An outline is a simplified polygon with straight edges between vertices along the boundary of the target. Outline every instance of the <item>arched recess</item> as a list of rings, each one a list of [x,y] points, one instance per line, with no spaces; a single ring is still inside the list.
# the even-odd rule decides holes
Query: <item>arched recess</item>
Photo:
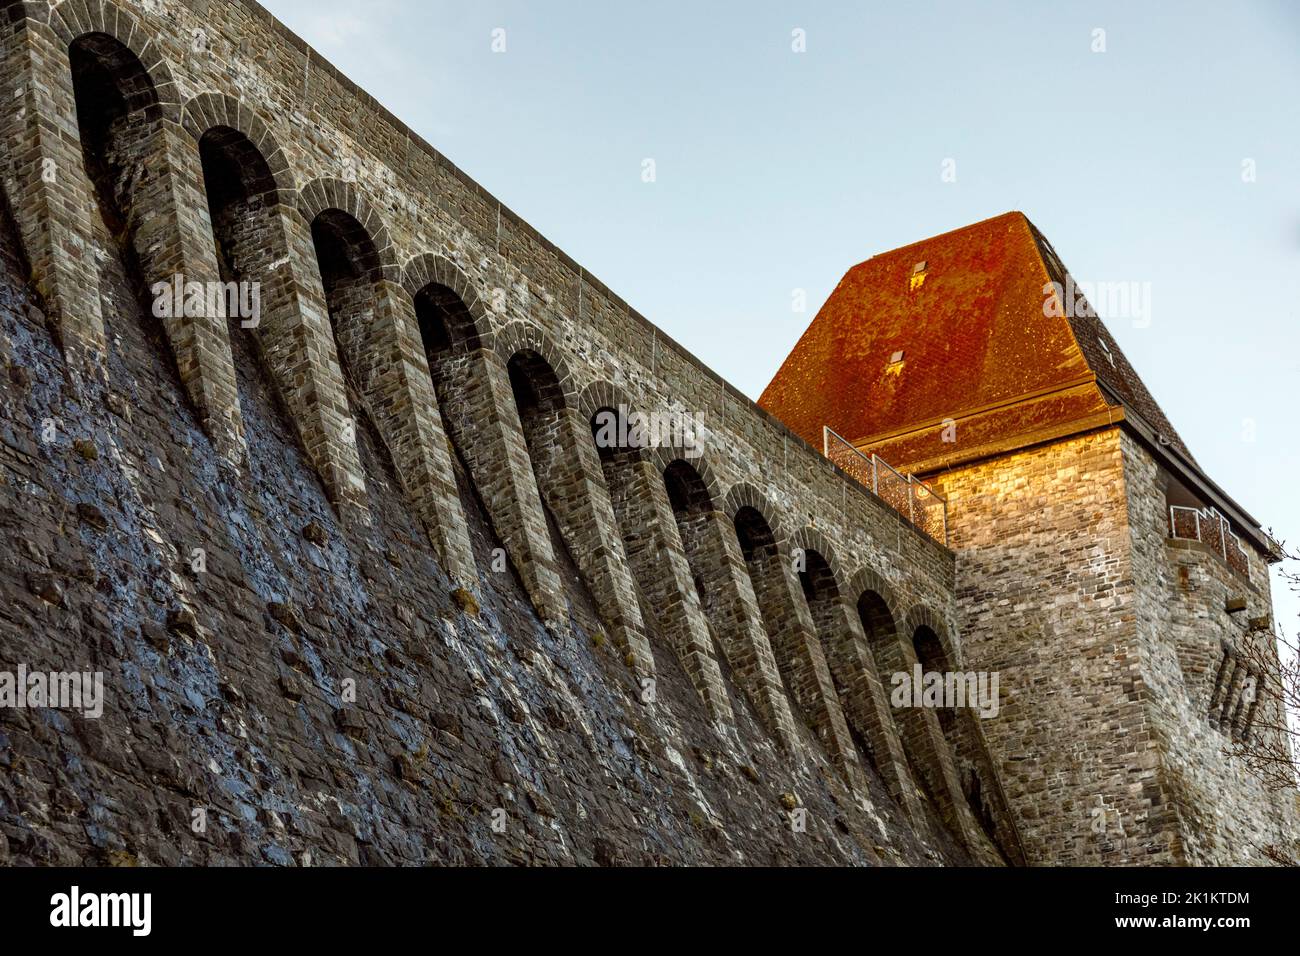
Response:
[[[915,605],[906,615],[903,625],[903,635],[911,652],[907,659],[914,669],[919,666],[921,675],[932,673],[942,675],[957,674],[957,657],[945,622],[929,608],[923,605]],[[960,731],[959,709],[945,704],[930,708],[934,713],[945,745],[954,759],[960,757],[956,745]],[[977,706],[972,701],[967,709]]]
[[[826,750],[855,789],[865,792],[865,778],[811,615],[799,596],[793,561],[783,543],[779,525],[766,517],[774,512],[762,495],[749,484],[738,484],[729,491],[722,510],[730,516],[750,580],[784,683]]]
[[[570,373],[562,353],[540,329],[525,323],[514,323],[498,332],[496,346],[506,362],[512,393],[540,493],[594,599],[603,622],[638,674],[653,675],[654,663],[608,491],[602,479],[599,460],[588,439],[586,427],[579,417]]]
[[[363,397],[366,385],[379,374],[375,357],[368,354],[371,335],[377,332],[387,317],[380,315],[383,308],[382,267],[378,250],[368,230],[351,214],[334,207],[322,211],[311,219],[311,230],[330,320],[345,380]]]
[[[50,7],[48,22],[51,30],[67,48],[86,35],[101,35],[110,37],[131,53],[151,79],[161,118],[174,125],[179,120],[180,106],[177,97],[177,88],[161,44],[155,40],[154,32],[127,10],[111,0],[62,0]]]
[[[909,658],[904,654],[900,636],[901,617],[893,590],[888,581],[869,568],[863,568],[855,575],[848,588],[849,596],[856,595],[856,611],[872,659],[885,687],[893,687],[893,675],[910,673]],[[899,709],[890,706],[896,727],[900,724]],[[909,758],[915,752],[909,743],[908,750]],[[900,727],[900,732],[907,736],[905,729]]]
[[[339,213],[356,224],[367,239],[374,282],[400,282],[401,274],[395,260],[395,252],[389,231],[383,219],[353,183],[333,177],[320,177],[302,185],[297,196],[296,208],[306,222],[313,224],[325,213]]]
[[[935,706],[926,705],[923,710],[935,722],[928,728],[947,770],[951,775],[948,784],[954,802],[959,802],[968,841],[973,847],[981,838],[1007,861],[1023,865],[1025,859],[1018,832],[978,723],[979,703],[967,697],[964,706],[953,706],[957,702],[944,698]],[[960,681],[968,694],[979,688],[977,675],[964,673],[948,626],[942,618],[924,605],[916,605],[905,616],[902,628],[913,674],[935,674],[955,691]],[[992,693],[992,684],[984,684],[984,690]]]
[[[214,445],[230,459],[242,459],[244,451],[233,364],[225,322],[226,306],[210,234],[198,211],[205,205],[197,187],[200,163],[195,145],[179,132],[170,77],[157,86],[149,67],[162,74],[167,69],[149,41],[136,49],[104,30],[123,29],[123,22],[111,18],[104,28],[78,32],[69,42],[68,51],[84,165],[110,236],[121,238],[123,259],[141,304],[163,321],[181,381]],[[128,30],[127,40],[138,44],[138,34]],[[50,22],[63,22],[59,7]]]
[[[549,531],[504,362],[487,345],[491,338],[489,320],[468,280],[445,257],[421,255],[403,269],[403,287],[412,300],[425,355],[444,425],[467,469],[494,530],[510,558],[541,619],[560,625],[566,620],[563,585],[557,569]]]
[[[857,693],[860,677],[856,670],[851,637],[842,623],[842,590],[839,583],[840,578],[834,555],[825,539],[812,529],[806,529],[795,537],[795,547],[792,558],[804,600],[830,670],[837,695],[849,716],[849,723],[871,762],[878,767],[876,760],[876,748],[869,720],[870,710],[861,699],[854,701],[852,694]]]
[[[201,142],[205,134],[214,129],[224,129],[238,132],[256,152],[258,167],[257,175],[265,182],[267,194],[274,190],[273,201],[278,204],[291,203],[297,199],[298,187],[287,157],[265,119],[250,105],[232,96],[214,92],[196,94],[186,102],[181,112],[180,124],[195,142]]]
[[[450,344],[457,352],[481,349],[491,349],[493,345],[493,326],[488,310],[468,276],[449,259],[440,255],[426,253],[413,256],[401,272],[401,285],[413,299],[426,295],[433,297],[443,323],[450,323],[453,327],[448,329]]]
[[[661,449],[656,454],[660,460],[669,459],[663,469],[663,479],[683,547],[705,615],[736,680],[765,724],[783,745],[793,750],[797,741],[793,718],[734,529],[716,505],[717,486],[704,459],[673,456],[673,450]]]
[[[465,587],[478,584],[467,527],[454,478],[448,444],[435,397],[411,299],[399,285],[387,229],[351,184],[326,178],[306,184],[299,192],[297,210],[309,227],[344,381],[354,387],[358,401],[379,432],[404,487],[453,581]]]
[[[643,620],[666,639],[704,703],[712,721],[726,726],[734,717],[708,629],[671,510],[662,478],[629,428],[640,416],[634,401],[619,388],[607,382],[597,382],[584,389],[578,403],[582,421],[586,423],[588,444],[594,448],[632,578],[638,593]]]
[[[181,124],[198,145],[220,274],[241,306],[229,319],[230,335],[251,334],[331,501],[345,521],[364,524],[368,519],[364,479],[354,436],[346,417],[347,402],[320,281],[304,251],[301,237],[292,242],[296,222],[281,200],[295,191],[291,173],[283,164],[283,154],[264,123],[250,110],[230,98],[206,93],[187,103]],[[274,168],[266,157],[266,150],[278,161]]]
[[[865,646],[865,639],[845,600],[844,576],[830,542],[817,530],[806,526],[792,537],[792,555],[797,567],[800,586],[829,667],[834,685],[850,729],[896,800],[910,812],[915,810],[905,754],[889,714],[888,700],[873,661]]]
[[[932,627],[927,624],[920,624],[912,633],[912,641],[917,660],[924,673],[937,673],[943,675],[955,672],[938,636]],[[945,738],[951,740],[956,728],[956,712],[952,706],[945,705],[938,708],[936,713]]]

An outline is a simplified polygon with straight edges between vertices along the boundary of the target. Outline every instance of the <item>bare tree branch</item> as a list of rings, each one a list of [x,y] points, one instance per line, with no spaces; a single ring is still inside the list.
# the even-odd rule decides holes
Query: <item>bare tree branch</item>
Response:
[[[1246,769],[1260,780],[1271,791],[1295,790],[1300,779],[1300,764],[1296,761],[1300,750],[1300,642],[1288,636],[1280,623],[1275,631],[1256,631],[1240,650],[1240,656],[1252,673],[1260,676],[1254,691],[1255,714],[1249,732],[1234,739],[1227,749],[1230,754],[1241,759]],[[1300,556],[1288,550],[1283,543],[1281,577],[1291,590],[1300,595]],[[1279,863],[1286,856],[1285,851],[1277,850]]]

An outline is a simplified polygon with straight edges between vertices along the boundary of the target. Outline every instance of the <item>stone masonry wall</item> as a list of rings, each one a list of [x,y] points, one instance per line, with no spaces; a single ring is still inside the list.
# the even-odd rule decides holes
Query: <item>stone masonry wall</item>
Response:
[[[1211,725],[1209,711],[1225,646],[1270,636],[1246,634],[1249,619],[1272,615],[1267,566],[1259,554],[1248,548],[1253,586],[1205,547],[1170,540],[1163,478],[1153,457],[1125,431],[1114,427],[945,473],[936,483],[948,498],[963,621],[965,668],[999,672],[1003,701],[997,718],[979,721],[1032,860],[1070,864],[1145,862],[1225,865],[1262,862],[1266,845],[1286,846],[1296,833],[1292,794],[1270,793],[1225,752],[1231,737]],[[1247,608],[1234,617],[1224,607],[1228,597],[1246,598]]]
[[[1221,724],[1210,715],[1224,649],[1273,648],[1273,626],[1251,633],[1250,621],[1273,619],[1268,566],[1256,550],[1245,544],[1250,577],[1238,574],[1221,557],[1196,543],[1171,540],[1160,468],[1148,451],[1126,434],[1122,443],[1135,581],[1138,595],[1136,619],[1152,734],[1159,742],[1169,794],[1178,815],[1183,862],[1196,865],[1259,864],[1268,845],[1286,848],[1297,831],[1295,792],[1271,792],[1227,753],[1232,741],[1232,714]],[[1279,721],[1257,717],[1252,733],[1264,734]],[[1226,606],[1231,599],[1245,599],[1245,609],[1231,614]],[[1235,696],[1239,698],[1242,670],[1238,670]]]
[[[957,636],[953,557],[673,343],[251,3],[190,0],[0,2],[6,81],[22,89],[43,124],[10,124],[0,157],[26,257],[9,259],[36,287],[14,283],[6,353],[13,389],[6,406],[6,507],[15,581],[27,582],[6,622],[12,654],[67,664],[80,646],[132,688],[133,711],[115,711],[114,732],[21,716],[0,747],[18,782],[0,794],[9,849],[22,859],[98,859],[382,862],[457,859],[723,859],[746,855],[711,797],[698,796],[686,817],[708,835],[700,846],[643,837],[626,813],[613,841],[590,821],[591,808],[629,802],[590,790],[609,775],[607,753],[642,753],[616,726],[637,723],[676,768],[688,739],[679,707],[709,727],[696,749],[704,765],[753,778],[757,747],[802,782],[780,798],[787,812],[819,788],[831,803],[810,860],[961,859],[980,837],[946,832],[920,807],[856,616],[851,581],[888,591],[895,621],[920,617]],[[700,423],[698,469],[717,547],[702,553],[734,586],[724,607],[694,596],[660,478],[682,448],[660,448],[639,462],[650,528],[621,528],[598,457],[588,445],[558,462],[514,432],[496,446],[532,457],[530,469],[480,456],[468,473],[462,460],[478,422],[448,443],[416,309],[421,274],[455,294],[498,373],[521,354],[554,380],[568,447],[586,437],[581,396],[616,392],[641,411],[678,413]],[[763,513],[788,564],[797,540],[815,540],[843,604],[827,643],[850,650],[859,672],[843,677],[872,712],[870,745],[888,776],[837,773],[803,714],[794,720],[731,520],[740,501]],[[98,196],[76,142],[87,121],[69,103],[101,83],[131,85],[129,124],[148,118],[158,135],[134,142],[131,162],[169,188],[116,191],[122,219],[150,224],[134,241],[49,195]],[[138,291],[167,271],[201,282],[218,278],[217,238],[235,252],[241,278],[270,285],[273,313],[252,333],[217,316],[143,316]],[[258,212],[275,256],[235,248],[254,238],[209,217],[200,145],[211,131],[240,168],[261,171],[245,197],[234,177],[223,200]],[[207,849],[122,815],[135,802],[176,823],[199,797],[220,810],[221,844]],[[541,828],[525,849],[485,843],[482,814],[496,799],[523,805]],[[443,814],[464,824],[452,839],[419,827],[432,778],[448,788]],[[611,631],[623,672],[607,688],[578,642],[603,648]],[[523,428],[501,375],[478,395],[498,404],[493,427]],[[644,612],[655,590],[674,596],[670,636]],[[351,707],[339,684],[350,670],[383,692]],[[578,732],[591,757],[569,756],[530,714],[558,733]],[[747,656],[711,657],[732,624],[743,630]],[[663,822],[670,794],[637,782],[647,812]],[[501,552],[510,514],[527,526],[527,549]],[[81,44],[98,59],[75,74],[56,52]],[[643,580],[624,579],[629,534],[653,543],[630,567]],[[750,852],[782,854],[780,833],[756,831]],[[514,692],[520,668],[546,673],[534,696]],[[199,551],[219,569],[186,573],[183,556]],[[522,494],[515,510],[483,496],[512,486]],[[70,772],[49,761],[61,746],[78,763]],[[540,768],[573,764],[554,787]],[[515,646],[520,634],[536,636],[543,651]],[[187,735],[157,741],[176,718]],[[32,444],[50,420],[56,437]],[[327,816],[300,816],[306,800]],[[24,533],[18,514],[41,515]],[[874,820],[881,845],[862,835]]]
[[[1063,864],[1097,864],[1142,861],[1171,863],[1180,860],[1180,837],[1147,707],[1136,619],[1139,601],[1127,517],[1125,464],[1120,430],[1112,428],[945,473],[936,484],[949,501],[952,544],[958,556],[958,595],[965,627],[961,650],[964,668],[1000,673],[1001,703],[998,717],[980,722],[1031,860]]]
[[[623,654],[602,638],[598,615],[570,560],[559,567],[571,599],[572,631],[560,636],[542,624],[517,575],[487,575],[476,607],[456,603],[451,580],[406,497],[374,427],[363,419],[358,431],[372,523],[360,526],[340,520],[247,333],[231,326],[240,396],[249,438],[246,466],[235,471],[205,436],[173,367],[164,330],[139,311],[111,236],[96,234],[108,338],[106,392],[92,393],[73,384],[38,297],[25,283],[13,231],[0,219],[0,672],[83,669],[104,673],[103,715],[96,720],[68,710],[0,708],[0,865],[785,864],[920,864],[967,859],[958,846],[915,829],[876,777],[854,794],[805,732],[800,762],[779,749],[748,707],[737,706],[723,730],[701,706],[694,686],[658,637],[657,702],[649,708]],[[479,565],[490,567],[496,540],[463,466],[456,467],[460,495]],[[789,805],[806,810],[805,832],[794,832]]]

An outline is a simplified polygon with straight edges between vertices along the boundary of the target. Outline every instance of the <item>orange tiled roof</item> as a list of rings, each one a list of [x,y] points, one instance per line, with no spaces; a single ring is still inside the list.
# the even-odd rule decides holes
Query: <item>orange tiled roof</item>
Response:
[[[847,272],[758,402],[817,448],[827,425],[858,447],[875,452],[900,469],[918,474],[1121,420],[1127,407],[1142,416],[1185,455],[1186,448],[1103,324],[1093,316],[1045,315],[1046,284],[1065,283],[1067,274],[1049,245],[1022,213],[1012,212],[870,258]],[[956,442],[942,440],[947,422],[956,422]]]

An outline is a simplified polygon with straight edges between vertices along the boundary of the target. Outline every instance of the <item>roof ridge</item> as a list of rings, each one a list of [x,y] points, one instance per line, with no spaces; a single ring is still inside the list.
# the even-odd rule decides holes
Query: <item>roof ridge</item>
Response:
[[[1017,209],[1009,211],[972,223],[877,253],[852,268],[858,268],[878,259],[898,254],[910,249],[943,239],[949,238],[973,231],[998,221],[1017,218],[1028,224],[1033,229],[1033,225],[1025,214]]]

